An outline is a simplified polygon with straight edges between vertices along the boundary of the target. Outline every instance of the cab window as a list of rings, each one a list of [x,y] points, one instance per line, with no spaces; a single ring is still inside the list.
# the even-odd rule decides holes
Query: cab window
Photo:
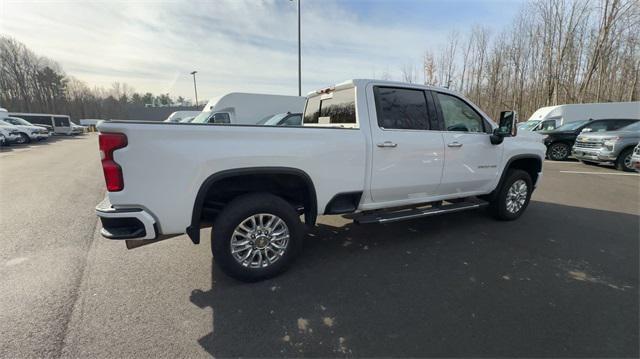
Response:
[[[323,125],[327,127],[342,127],[357,128],[356,122],[355,95],[355,88],[348,88],[314,96],[308,99],[305,110],[304,117],[304,124]]]
[[[472,107],[462,100],[454,96],[442,93],[436,93],[436,97],[439,102],[444,122],[444,127],[445,131],[455,131],[480,133],[484,132],[484,120]]]
[[[377,121],[380,128],[387,129],[424,130],[430,130],[428,108],[424,90],[382,87],[374,87],[374,94],[377,111]]]

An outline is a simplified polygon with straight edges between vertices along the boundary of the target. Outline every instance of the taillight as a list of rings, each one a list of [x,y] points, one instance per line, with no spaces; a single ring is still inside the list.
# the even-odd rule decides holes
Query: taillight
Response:
[[[113,160],[113,152],[116,150],[127,146],[127,136],[121,133],[99,133],[99,146],[101,155],[101,159],[107,190],[110,192],[114,192],[121,191],[124,186],[122,171],[121,167]]]

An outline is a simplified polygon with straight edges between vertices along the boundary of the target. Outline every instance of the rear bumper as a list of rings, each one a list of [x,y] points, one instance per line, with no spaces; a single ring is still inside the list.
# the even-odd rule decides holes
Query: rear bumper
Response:
[[[157,239],[158,233],[155,219],[150,213],[143,209],[139,208],[113,208],[107,196],[103,201],[96,206],[95,210],[102,223],[101,233],[104,238],[118,240],[148,240]]]

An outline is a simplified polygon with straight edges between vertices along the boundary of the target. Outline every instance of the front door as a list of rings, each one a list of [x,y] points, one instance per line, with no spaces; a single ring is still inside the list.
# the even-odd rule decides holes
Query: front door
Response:
[[[450,94],[434,92],[434,97],[441,115],[444,127],[443,136],[445,148],[445,164],[440,192],[444,194],[455,194],[485,192],[491,191],[496,178],[501,170],[498,166],[501,162],[504,145],[493,145],[490,141],[491,129],[488,122],[472,107],[462,99]]]
[[[444,146],[442,132],[431,130],[437,126],[437,114],[430,98],[428,103],[425,90],[414,89],[373,86],[366,92],[375,100],[370,102],[369,108],[372,136],[372,154],[371,195],[374,202],[394,202],[399,205],[424,201],[438,193],[443,167]]]

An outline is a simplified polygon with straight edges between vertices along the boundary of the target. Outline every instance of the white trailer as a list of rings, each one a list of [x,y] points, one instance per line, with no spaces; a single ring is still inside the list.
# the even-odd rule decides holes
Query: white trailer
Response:
[[[205,106],[202,113],[195,118],[192,123],[242,124],[248,124],[252,125],[256,124],[265,118],[276,114],[289,112],[294,113],[303,113],[306,97],[278,95],[247,93],[238,93],[234,92],[221,97],[210,100]]]
[[[596,120],[601,119],[640,119],[640,102],[613,102],[609,103],[568,104],[562,105],[543,107],[535,111],[527,121],[519,125],[520,130],[534,131],[545,130],[552,130],[564,124],[572,122],[592,119]]]

